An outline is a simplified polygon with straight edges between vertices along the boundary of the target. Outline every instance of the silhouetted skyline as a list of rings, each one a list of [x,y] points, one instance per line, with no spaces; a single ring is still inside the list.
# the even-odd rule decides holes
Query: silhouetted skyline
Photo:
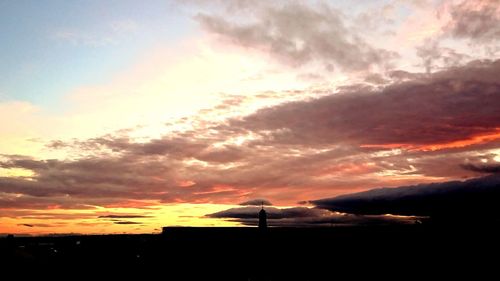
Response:
[[[477,224],[496,224],[500,162],[500,5],[497,0],[439,0],[405,1],[396,0],[314,1],[257,0],[213,1],[192,0],[110,1],[26,1],[1,1],[0,6],[0,186],[0,234],[30,235],[67,234],[160,234],[163,227],[258,227],[260,209],[265,209],[267,229],[279,227],[337,227],[370,226],[403,227],[415,224],[456,224],[463,220]]]

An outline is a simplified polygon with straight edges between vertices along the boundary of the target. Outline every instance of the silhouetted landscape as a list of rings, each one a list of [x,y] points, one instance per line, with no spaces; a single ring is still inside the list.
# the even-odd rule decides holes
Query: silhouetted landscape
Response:
[[[361,277],[367,274],[373,277],[396,276],[401,272],[422,277],[442,274],[464,272],[482,274],[495,272],[498,265],[497,257],[500,247],[498,240],[500,232],[498,226],[472,225],[466,222],[458,225],[436,226],[419,225],[313,228],[269,228],[263,231],[257,228],[232,228],[166,227],[163,234],[149,235],[91,235],[52,237],[13,237],[0,239],[1,262],[5,270],[16,269],[17,274],[23,274],[23,269],[42,270],[41,274],[47,274],[46,269],[79,272],[83,274],[108,274],[118,276],[133,274],[169,276],[179,276],[183,278],[204,278],[212,280],[329,280],[339,276]]]

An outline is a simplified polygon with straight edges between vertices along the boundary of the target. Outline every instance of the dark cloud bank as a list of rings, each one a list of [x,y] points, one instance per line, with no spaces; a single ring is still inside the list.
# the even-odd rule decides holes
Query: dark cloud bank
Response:
[[[496,219],[500,213],[500,206],[497,202],[500,198],[500,174],[495,174],[488,176],[462,181],[457,181],[390,188],[382,188],[325,199],[317,200],[310,202],[318,208],[355,214],[374,215],[387,214],[421,216],[447,220],[461,220],[465,223],[470,223],[469,219],[476,221]]]
[[[443,222],[457,222],[470,223],[499,221],[500,209],[498,202],[500,195],[500,176],[498,169],[499,165],[476,167],[471,165],[465,168],[473,167],[483,172],[496,172],[497,174],[467,180],[405,186],[394,188],[379,188],[361,192],[323,199],[310,201],[314,208],[304,207],[282,208],[266,207],[270,226],[313,226],[336,225],[373,225],[401,223],[412,223],[422,219]],[[248,225],[257,225],[257,215],[260,208],[251,206],[230,209],[207,215],[208,217],[229,219]]]
[[[298,207],[284,208],[266,207],[265,209],[268,215],[268,223],[270,226],[317,227],[325,226],[372,225],[405,224],[414,222],[415,218],[411,217],[407,218],[397,217],[365,215],[341,214],[318,208]],[[240,208],[234,208],[207,215],[207,217],[214,218],[219,218],[226,219],[247,225],[254,226],[258,224],[257,215],[261,208],[257,207],[242,207]]]

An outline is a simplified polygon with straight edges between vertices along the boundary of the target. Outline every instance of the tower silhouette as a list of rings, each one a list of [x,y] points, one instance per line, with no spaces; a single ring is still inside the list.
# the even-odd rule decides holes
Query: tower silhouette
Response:
[[[267,227],[267,214],[263,207],[263,202],[262,204],[262,208],[259,212],[259,223],[258,225],[259,229],[266,229]]]

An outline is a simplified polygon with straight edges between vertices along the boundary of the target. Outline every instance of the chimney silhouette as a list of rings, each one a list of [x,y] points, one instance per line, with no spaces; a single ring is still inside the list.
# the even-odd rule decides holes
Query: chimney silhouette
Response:
[[[258,225],[259,229],[267,229],[267,214],[263,207],[263,201],[262,203],[262,208],[259,213],[259,223]]]

